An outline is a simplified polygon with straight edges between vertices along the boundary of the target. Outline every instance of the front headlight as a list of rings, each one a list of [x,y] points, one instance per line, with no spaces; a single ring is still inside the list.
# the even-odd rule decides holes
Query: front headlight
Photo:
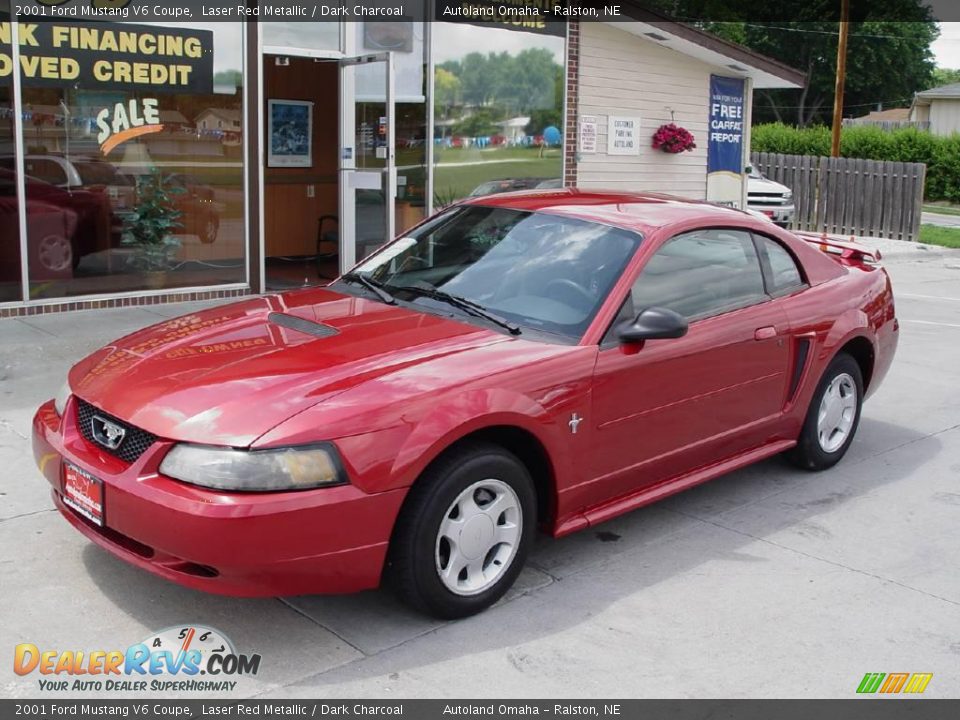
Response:
[[[55,410],[59,416],[63,416],[66,404],[71,394],[71,390],[68,382],[64,382],[57,394],[54,400]]]
[[[273,491],[298,490],[346,483],[346,476],[335,448],[327,443],[314,445],[250,451],[211,446],[184,444],[175,445],[164,458],[159,469],[162,474],[188,483],[218,490],[241,491]]]
[[[789,190],[783,193],[783,199],[786,200],[792,200],[793,196],[793,192]]]

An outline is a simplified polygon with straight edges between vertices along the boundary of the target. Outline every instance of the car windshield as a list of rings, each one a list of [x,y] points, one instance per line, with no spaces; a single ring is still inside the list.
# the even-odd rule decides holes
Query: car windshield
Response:
[[[95,162],[73,161],[83,185],[126,185],[130,184],[129,180],[117,172],[113,166],[103,162]]]
[[[579,340],[642,239],[637,233],[591,222],[548,214],[481,206],[464,206],[447,211],[391,244],[354,269],[401,300],[433,307],[444,307],[438,299],[418,290],[437,290],[457,296],[522,327]]]

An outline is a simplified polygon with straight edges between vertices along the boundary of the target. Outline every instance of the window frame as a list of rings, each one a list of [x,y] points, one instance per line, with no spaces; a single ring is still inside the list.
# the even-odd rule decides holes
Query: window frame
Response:
[[[643,274],[650,261],[666,246],[675,239],[691,233],[717,231],[730,231],[743,233],[750,239],[760,270],[763,288],[763,297],[755,302],[723,308],[716,312],[687,319],[690,326],[705,320],[709,320],[733,312],[763,304],[783,295],[792,293],[810,286],[805,281],[803,285],[790,288],[788,292],[774,295],[769,291],[772,284],[772,270],[769,265],[769,261],[762,243],[762,237],[769,237],[750,228],[720,225],[694,228],[680,231],[664,240],[644,262],[629,285],[616,313],[602,336],[598,345],[601,351],[616,347],[620,344],[614,333],[617,326],[624,321],[622,314],[627,303],[633,300],[633,287]],[[790,252],[791,256],[804,278],[802,266]]]
[[[763,272],[765,292],[772,299],[788,296],[809,288],[810,286],[804,267],[797,259],[791,249],[774,237],[764,233],[750,230]],[[774,273],[764,241],[765,239],[775,244],[782,249],[793,262],[798,272],[800,279],[799,283],[778,290],[774,290]]]

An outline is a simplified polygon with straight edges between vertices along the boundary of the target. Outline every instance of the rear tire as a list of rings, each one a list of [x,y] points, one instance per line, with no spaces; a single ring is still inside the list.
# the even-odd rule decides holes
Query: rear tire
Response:
[[[443,619],[461,618],[481,612],[501,598],[514,582],[522,569],[533,538],[536,521],[536,498],[532,480],[525,466],[512,454],[497,445],[478,443],[455,450],[433,464],[411,489],[398,520],[390,548],[388,575],[398,595],[405,603],[422,612]]]
[[[814,471],[824,470],[836,464],[845,455],[857,431],[861,414],[863,394],[862,374],[858,363],[848,354],[840,353],[830,362],[819,383],[812,399],[796,446],[786,453],[786,457],[794,464],[803,469]]]

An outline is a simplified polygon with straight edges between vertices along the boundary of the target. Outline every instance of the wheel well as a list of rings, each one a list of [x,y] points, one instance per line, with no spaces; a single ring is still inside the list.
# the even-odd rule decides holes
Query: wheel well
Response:
[[[485,442],[502,447],[516,456],[526,467],[533,481],[537,499],[537,519],[540,524],[548,522],[554,512],[554,471],[546,450],[537,437],[524,429],[514,426],[491,426],[473,432],[459,439],[445,449],[441,456],[455,450],[462,445],[477,442]]]
[[[856,337],[847,342],[838,352],[846,353],[853,357],[860,369],[863,381],[863,386],[865,391],[869,386],[874,366],[874,350],[870,341],[863,337]]]

